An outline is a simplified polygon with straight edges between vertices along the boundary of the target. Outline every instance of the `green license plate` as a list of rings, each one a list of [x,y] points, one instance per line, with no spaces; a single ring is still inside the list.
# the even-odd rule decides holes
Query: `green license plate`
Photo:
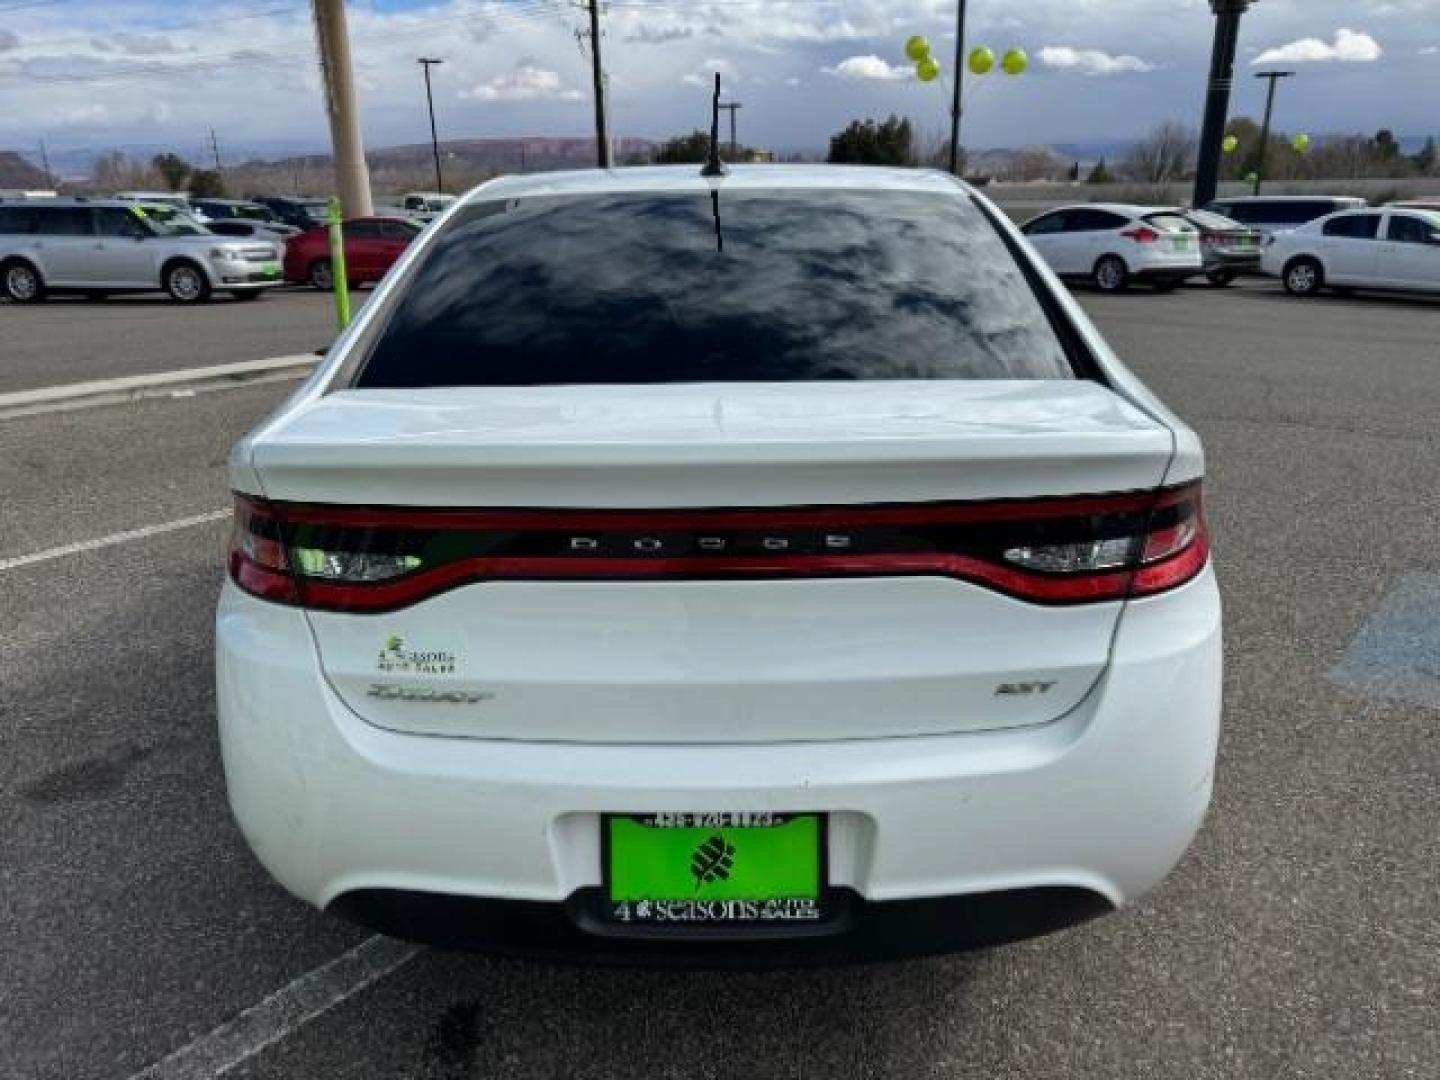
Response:
[[[1188,238],[1177,238],[1174,243],[1176,251],[1188,251],[1190,247]]]
[[[678,813],[643,815],[606,815],[602,817],[602,867],[610,919],[625,923],[673,924],[677,928],[699,924],[761,923],[819,921],[823,916],[825,820],[821,814]]]
[[[269,278],[278,278],[280,275],[280,267],[278,263],[266,263],[261,266],[261,274]]]

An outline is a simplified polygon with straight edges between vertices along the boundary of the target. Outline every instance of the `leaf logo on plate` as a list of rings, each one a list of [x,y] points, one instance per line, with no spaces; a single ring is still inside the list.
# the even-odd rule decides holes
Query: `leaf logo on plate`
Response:
[[[701,843],[692,855],[690,869],[696,883],[695,888],[697,892],[704,885],[729,879],[734,863],[735,847],[726,841],[723,836],[716,834]]]

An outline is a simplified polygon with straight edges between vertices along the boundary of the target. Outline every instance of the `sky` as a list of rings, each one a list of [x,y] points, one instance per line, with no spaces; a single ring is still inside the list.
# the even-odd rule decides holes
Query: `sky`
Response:
[[[212,127],[222,148],[323,149],[328,143],[307,0],[216,0],[203,6],[171,0],[0,0],[0,147],[32,154],[41,139],[57,150],[124,145],[198,153]],[[947,121],[955,0],[609,0],[602,19],[613,132],[659,139],[707,125],[709,73],[721,71],[728,96],[740,102],[741,141],[778,149],[817,149],[853,116],[909,115],[925,137],[940,137]],[[969,40],[999,52],[1023,47],[1031,63],[1024,76],[966,77],[965,143],[977,148],[1129,139],[1168,119],[1199,126],[1213,25],[1207,0],[970,0]],[[441,138],[589,134],[593,120],[588,59],[575,35],[587,19],[569,0],[351,0],[348,7],[366,140],[374,147],[428,139],[420,55],[444,58],[433,74]],[[1260,114],[1263,85],[1250,75],[1277,63],[1300,73],[1282,87],[1275,121],[1280,130],[1315,134],[1391,129],[1409,137],[1440,131],[1440,0],[1257,0],[1244,22],[1232,114]],[[914,33],[928,35],[945,71],[940,82],[921,84],[903,55],[904,40]]]

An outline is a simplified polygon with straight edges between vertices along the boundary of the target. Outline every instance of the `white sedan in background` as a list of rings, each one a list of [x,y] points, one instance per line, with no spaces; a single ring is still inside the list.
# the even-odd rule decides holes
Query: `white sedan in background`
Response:
[[[1353,288],[1440,293],[1440,211],[1382,208],[1338,212],[1291,231],[1271,235],[1262,251],[1261,272],[1281,279],[1288,293],[1307,298],[1328,287],[1343,292]]]
[[[1135,281],[1145,281],[1160,291],[1171,291],[1187,279],[1204,273],[1199,229],[1175,209],[1099,203],[1062,207],[1028,221],[1021,229],[1054,271],[1062,277],[1087,279],[1104,292],[1119,292]]]

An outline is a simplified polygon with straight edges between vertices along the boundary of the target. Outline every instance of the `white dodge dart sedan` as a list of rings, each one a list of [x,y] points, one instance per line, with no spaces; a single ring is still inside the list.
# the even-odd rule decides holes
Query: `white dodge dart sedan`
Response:
[[[1158,883],[1190,845],[1210,801],[1221,703],[1221,613],[1202,508],[1199,440],[1125,369],[1020,234],[984,197],[946,175],[910,170],[758,166],[713,179],[685,166],[503,178],[471,192],[415,243],[309,383],[233,450],[236,529],[217,624],[219,722],[231,806],[256,855],[284,886],[311,904],[386,933],[452,947],[644,963],[785,964],[911,955],[973,947],[1052,931],[1128,904]]]
[[[1279,278],[1290,295],[1310,297],[1328,288],[1343,292],[1353,289],[1440,293],[1440,210],[1382,208],[1371,210],[1345,211],[1324,217],[1294,230],[1268,236],[1261,256],[1262,273]]]

